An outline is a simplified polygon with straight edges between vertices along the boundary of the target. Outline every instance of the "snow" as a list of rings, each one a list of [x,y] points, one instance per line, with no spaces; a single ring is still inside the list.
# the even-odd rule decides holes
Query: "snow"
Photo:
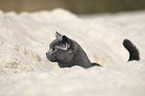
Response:
[[[63,96],[129,96],[145,96],[145,90],[145,52],[144,50],[145,46],[145,41],[144,43],[145,34],[144,30],[145,26],[145,11],[137,12],[129,12],[114,14],[109,14],[105,16],[98,16],[83,18],[76,15],[66,10],[62,9],[55,9],[51,11],[45,11],[35,12],[31,13],[25,12],[18,14],[14,12],[6,12],[0,11],[0,77],[0,96]],[[66,35],[79,43],[85,51],[92,62],[96,62],[102,65],[104,67],[95,67],[87,69],[82,68],[78,66],[75,66],[71,68],[66,68],[62,69],[58,67],[57,63],[53,63],[47,60],[45,53],[48,49],[48,45],[55,39],[55,32],[57,31]],[[141,60],[139,61],[135,61],[127,62],[129,55],[127,51],[122,45],[123,39],[129,39],[136,45],[140,52]]]

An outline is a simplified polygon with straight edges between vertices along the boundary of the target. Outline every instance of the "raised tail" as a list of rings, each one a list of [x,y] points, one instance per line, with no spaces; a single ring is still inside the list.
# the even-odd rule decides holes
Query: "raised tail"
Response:
[[[130,56],[128,60],[128,61],[135,60],[140,60],[140,57],[138,49],[136,47],[130,40],[126,39],[123,41],[124,48],[125,47],[129,52]]]

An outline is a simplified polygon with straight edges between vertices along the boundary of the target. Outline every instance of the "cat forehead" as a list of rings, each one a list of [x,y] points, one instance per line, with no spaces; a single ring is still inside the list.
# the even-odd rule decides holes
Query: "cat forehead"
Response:
[[[56,39],[53,41],[52,42],[50,45],[50,47],[54,47],[54,46],[62,44],[62,40],[60,39]]]

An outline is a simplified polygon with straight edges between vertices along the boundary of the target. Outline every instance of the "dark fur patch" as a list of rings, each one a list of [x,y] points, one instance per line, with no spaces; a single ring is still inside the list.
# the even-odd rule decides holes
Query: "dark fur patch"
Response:
[[[140,57],[138,49],[136,47],[130,40],[126,39],[123,41],[124,48],[125,47],[129,52],[130,56],[128,61],[135,60],[140,60]]]

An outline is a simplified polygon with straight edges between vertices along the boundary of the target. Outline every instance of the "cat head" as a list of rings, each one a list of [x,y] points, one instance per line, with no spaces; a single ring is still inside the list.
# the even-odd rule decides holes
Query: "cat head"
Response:
[[[71,60],[73,56],[72,51],[73,53],[72,49],[73,43],[72,45],[73,41],[64,35],[59,34],[61,33],[56,32],[56,39],[53,41],[52,42],[49,46],[50,48],[51,49],[46,52],[46,56],[48,59],[49,60],[52,62],[60,62],[58,63],[65,62],[69,62],[69,60]]]

